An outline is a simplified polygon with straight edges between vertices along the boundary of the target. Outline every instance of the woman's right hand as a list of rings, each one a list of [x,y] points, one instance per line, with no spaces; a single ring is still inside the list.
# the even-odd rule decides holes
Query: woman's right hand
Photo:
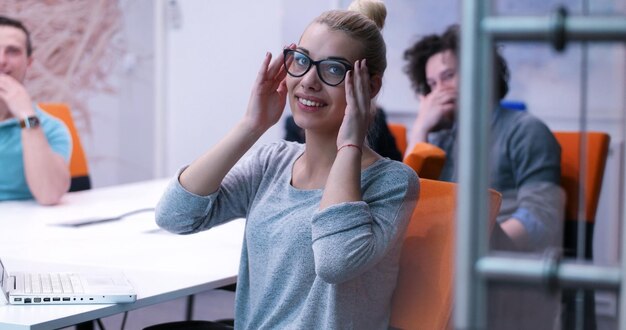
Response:
[[[258,130],[263,132],[279,121],[286,103],[287,89],[285,80],[287,73],[283,61],[283,56],[282,51],[278,57],[272,60],[272,54],[268,52],[259,71],[255,82],[253,86],[246,114],[246,119],[253,130]],[[296,47],[292,43],[289,48]]]

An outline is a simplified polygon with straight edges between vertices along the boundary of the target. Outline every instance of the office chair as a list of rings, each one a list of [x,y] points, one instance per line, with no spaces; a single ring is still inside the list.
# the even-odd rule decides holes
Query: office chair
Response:
[[[585,234],[584,259],[592,261],[593,235],[596,212],[602,184],[610,139],[608,134],[601,132],[553,132],[562,149],[561,160],[561,184],[566,193],[566,205],[564,227],[564,238],[563,245],[565,257],[576,257],[578,247],[577,243],[578,227],[580,222],[584,222]],[[576,290],[563,290],[563,329],[575,328],[576,312]],[[596,328],[595,315],[595,299],[593,290],[583,290],[584,329],[592,329]],[[580,154],[584,152],[584,168],[582,168]],[[583,189],[583,201],[579,200],[580,189]],[[582,150],[583,136],[586,140],[586,148]],[[584,173],[580,172],[584,169]]]
[[[88,169],[88,165],[79,135],[74,123],[72,115],[68,105],[61,103],[39,103],[40,108],[49,114],[64,122],[70,132],[73,144],[72,152],[69,167],[70,165],[71,185],[69,191],[77,191],[86,190],[91,188],[91,182]]]
[[[586,260],[592,260],[592,242],[595,219],[605,167],[610,139],[608,134],[600,132],[589,132],[585,134],[587,147],[585,151],[581,151],[583,134],[579,132],[553,132],[562,149],[561,160],[561,184],[567,195],[565,215],[564,247],[566,256],[576,256],[576,238],[578,222],[582,221],[586,224],[585,255]],[[585,152],[585,169],[584,178],[581,177],[581,152]],[[579,202],[580,187],[584,188],[584,200]],[[581,205],[584,213],[579,215]],[[583,178],[584,183],[580,183]]]
[[[452,327],[453,288],[454,274],[454,253],[456,201],[457,184],[448,182],[424,179],[420,178],[420,196],[405,236],[400,259],[400,268],[397,285],[392,298],[390,327],[401,329],[447,329]],[[489,188],[489,228],[484,229],[491,231],[494,227],[502,198],[501,194]]]
[[[417,143],[413,148],[409,154],[405,157],[403,162],[414,170],[418,175],[421,178],[436,180],[438,179],[445,163],[446,158],[445,151],[432,144],[426,143]]]
[[[406,127],[402,124],[396,123],[388,123],[387,125],[396,142],[397,149],[399,150],[401,154],[404,154],[407,148],[407,131]]]

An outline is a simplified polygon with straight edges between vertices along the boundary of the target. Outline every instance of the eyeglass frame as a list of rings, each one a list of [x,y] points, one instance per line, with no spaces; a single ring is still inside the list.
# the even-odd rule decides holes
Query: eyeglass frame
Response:
[[[326,59],[315,61],[308,55],[300,51],[293,49],[287,48],[283,50],[283,61],[286,71],[290,76],[298,78],[303,76],[310,71],[311,67],[315,66],[318,77],[325,84],[332,87],[335,87],[341,84],[345,80],[348,71],[353,70],[353,66],[340,60],[330,59]],[[338,63],[344,66],[346,70],[344,74],[342,79],[336,84],[331,84],[326,81],[322,76],[319,69],[319,64],[326,61],[330,61]],[[298,75],[292,74],[288,68],[287,61],[287,53],[297,53],[302,55],[309,59],[310,63],[308,67],[302,74]]]

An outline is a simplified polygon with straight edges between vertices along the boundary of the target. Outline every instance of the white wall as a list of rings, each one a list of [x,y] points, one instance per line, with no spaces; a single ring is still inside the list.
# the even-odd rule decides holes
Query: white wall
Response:
[[[166,84],[167,100],[165,131],[167,137],[165,148],[165,172],[172,174],[183,165],[189,163],[226,134],[242,116],[246,108],[252,84],[267,51],[277,54],[282,48],[281,39],[282,15],[281,0],[255,1],[179,0],[174,7],[170,6],[168,10],[178,11],[178,27],[170,25],[167,32]],[[278,138],[283,134],[276,128],[266,133],[262,141]]]
[[[153,161],[154,150],[152,133],[154,128],[153,97],[154,93],[153,82],[153,56],[154,52],[153,39],[153,0],[121,0],[119,4],[123,13],[123,25],[116,45],[108,45],[108,47],[121,47],[123,55],[115,60],[117,64],[109,76],[112,92],[95,95],[88,100],[92,131],[80,131],[88,161],[93,187],[99,187],[154,178]]]

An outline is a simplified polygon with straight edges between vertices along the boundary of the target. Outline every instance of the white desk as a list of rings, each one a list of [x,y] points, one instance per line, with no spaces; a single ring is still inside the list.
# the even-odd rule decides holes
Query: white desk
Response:
[[[222,226],[194,235],[174,235],[159,230],[154,221],[154,212],[139,213],[117,221],[81,227],[60,227],[59,223],[94,217],[115,216],[132,210],[154,207],[168,180],[159,180],[66,194],[61,205],[50,207],[39,206],[32,201],[0,202],[0,256],[9,272],[22,270],[91,271],[102,269],[125,272],[138,293],[138,300],[131,304],[103,305],[38,305],[17,306],[7,305],[4,298],[0,298],[0,329],[56,329],[212,289],[235,282],[238,269],[244,226],[243,220],[234,221]]]

